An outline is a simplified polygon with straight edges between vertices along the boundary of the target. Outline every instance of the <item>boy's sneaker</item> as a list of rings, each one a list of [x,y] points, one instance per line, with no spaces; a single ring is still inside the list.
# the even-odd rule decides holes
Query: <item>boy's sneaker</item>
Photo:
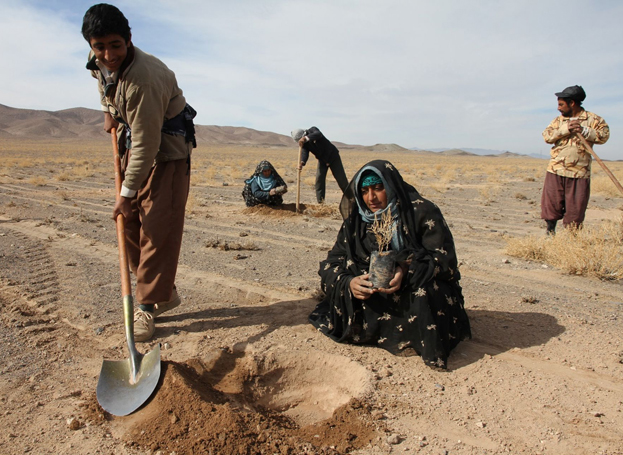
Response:
[[[153,316],[156,317],[167,311],[171,310],[175,308],[181,304],[181,299],[178,294],[176,288],[174,288],[170,300],[166,302],[162,302],[154,304],[154,311]]]
[[[134,337],[135,341],[146,341],[150,340],[153,336],[155,332],[154,316],[151,312],[144,311],[137,307],[134,314]]]

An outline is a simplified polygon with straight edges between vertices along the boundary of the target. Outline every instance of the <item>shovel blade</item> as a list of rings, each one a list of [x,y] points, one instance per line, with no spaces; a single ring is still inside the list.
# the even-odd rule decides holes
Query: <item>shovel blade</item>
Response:
[[[161,371],[160,356],[160,348],[158,344],[155,349],[144,355],[138,355],[137,372],[133,371],[131,358],[115,361],[107,360],[103,361],[96,392],[98,402],[103,409],[115,416],[124,416],[133,412],[144,404],[149,398],[157,387]]]

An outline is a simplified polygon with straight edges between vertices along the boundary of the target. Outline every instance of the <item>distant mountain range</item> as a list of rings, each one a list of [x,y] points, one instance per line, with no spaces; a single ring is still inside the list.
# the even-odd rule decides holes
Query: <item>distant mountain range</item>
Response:
[[[49,111],[14,108],[0,104],[0,138],[16,138],[39,139],[52,138],[67,139],[108,140],[108,134],[103,131],[103,116],[101,111],[84,108],[74,108],[56,111]],[[228,145],[270,147],[293,147],[293,142],[290,136],[243,127],[204,125],[196,125],[197,140],[202,144],[213,145]],[[364,150],[379,152],[411,151],[422,154],[431,154],[436,153],[453,156],[468,155],[482,155],[503,157],[514,156],[523,156],[511,152],[470,148],[454,149],[443,148],[428,150],[415,148],[408,149],[396,144],[378,144],[370,146],[356,145],[334,142],[338,148]]]
[[[472,155],[505,157],[516,157],[527,156],[507,151],[473,148],[434,148],[426,150],[444,155],[457,156],[465,156]],[[538,158],[544,158],[537,154],[532,154],[531,156]],[[423,149],[415,147],[409,149],[419,151]]]

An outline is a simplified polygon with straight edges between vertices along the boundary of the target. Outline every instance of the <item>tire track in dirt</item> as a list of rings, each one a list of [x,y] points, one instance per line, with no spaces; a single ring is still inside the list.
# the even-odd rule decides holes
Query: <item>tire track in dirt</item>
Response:
[[[32,243],[39,243],[50,238],[54,238],[49,248],[60,249],[69,252],[80,250],[81,254],[98,260],[113,267],[118,266],[118,251],[115,245],[103,244],[77,235],[69,237],[52,227],[43,225],[28,221],[14,222],[0,215],[0,222],[4,222],[1,226],[13,232],[22,239],[39,239]],[[205,289],[205,284],[232,289],[239,291],[241,298],[245,299],[256,300],[260,297],[271,301],[300,299],[302,295],[280,290],[267,288],[258,283],[252,283],[227,276],[215,274],[181,264],[178,268],[179,284],[190,289],[197,288]],[[47,280],[46,274],[51,274],[55,277],[54,282],[58,288],[58,279],[56,272],[43,269],[35,272],[32,277]],[[37,256],[33,253],[35,260]]]
[[[20,289],[22,295],[28,300],[30,305],[38,308],[40,312],[47,313],[55,310],[59,297],[60,288],[59,279],[54,262],[47,251],[47,246],[40,240],[19,231],[12,231],[17,248],[12,260],[12,267],[18,267],[26,272],[25,276],[11,273],[11,268],[3,268],[1,274],[3,278],[10,280]],[[5,223],[2,227],[8,227]]]
[[[72,199],[73,203],[71,204],[63,202],[59,202],[59,200],[44,198],[46,197],[41,197],[37,198],[9,193],[2,193],[10,198],[17,199],[24,201],[33,202],[42,205],[49,205],[64,208],[73,211],[83,211],[99,215],[109,215],[110,217],[111,210],[107,211],[93,209],[86,207],[80,207],[73,204],[79,201],[86,205],[91,205],[97,207],[106,207],[106,205],[91,202],[82,200]]]
[[[245,225],[241,230],[253,232],[264,240],[275,245],[286,247],[296,246],[306,248],[308,244],[327,250],[332,247],[333,243],[294,234],[283,234],[277,231]],[[65,203],[50,199],[29,197],[12,194],[7,194],[7,196],[44,205],[48,204],[74,211],[78,210],[106,217],[110,216],[112,205],[105,203],[97,203],[78,198],[72,198],[72,203]],[[185,230],[200,232],[209,231],[210,235],[228,238],[237,238],[232,232],[231,224],[217,222],[212,220],[200,223],[190,219],[186,221]],[[84,207],[82,205],[92,206],[100,209]],[[271,240],[270,236],[279,238]],[[215,231],[214,227],[221,228]],[[0,188],[4,188],[1,184]]]
[[[291,247],[306,248],[314,246],[328,251],[333,246],[333,242],[328,242],[294,234],[286,233],[282,233],[278,231],[246,225],[240,227],[240,231],[247,231],[252,233],[259,239],[277,245],[290,248]],[[212,221],[204,223],[193,223],[197,225],[190,225],[186,222],[185,230],[200,232],[208,231],[211,236],[221,236],[241,239],[239,233],[233,233],[231,225]],[[214,227],[221,228],[215,231]]]
[[[540,359],[532,355],[522,354],[520,348],[515,348],[512,350],[479,341],[473,340],[469,344],[462,352],[469,350],[471,355],[475,354],[480,356],[489,355],[495,356],[497,360],[520,365],[530,370],[538,370],[539,375],[547,376],[551,376],[552,380],[563,378],[569,382],[580,382],[584,384],[619,393],[623,393],[623,385],[619,379],[608,375],[586,370],[574,368],[550,361]]]

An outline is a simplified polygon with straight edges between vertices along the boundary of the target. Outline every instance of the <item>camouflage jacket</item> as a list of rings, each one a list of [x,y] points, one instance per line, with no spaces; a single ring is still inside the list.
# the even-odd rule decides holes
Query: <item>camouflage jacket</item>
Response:
[[[550,153],[551,158],[547,168],[548,172],[566,177],[579,178],[590,178],[591,163],[592,159],[590,152],[586,150],[578,137],[570,133],[568,126],[570,118],[558,116],[550,124],[543,133],[544,141],[553,145]],[[608,125],[602,118],[593,113],[583,110],[578,116],[581,125],[588,128],[586,139],[591,145],[605,143],[608,139],[610,134]]]

